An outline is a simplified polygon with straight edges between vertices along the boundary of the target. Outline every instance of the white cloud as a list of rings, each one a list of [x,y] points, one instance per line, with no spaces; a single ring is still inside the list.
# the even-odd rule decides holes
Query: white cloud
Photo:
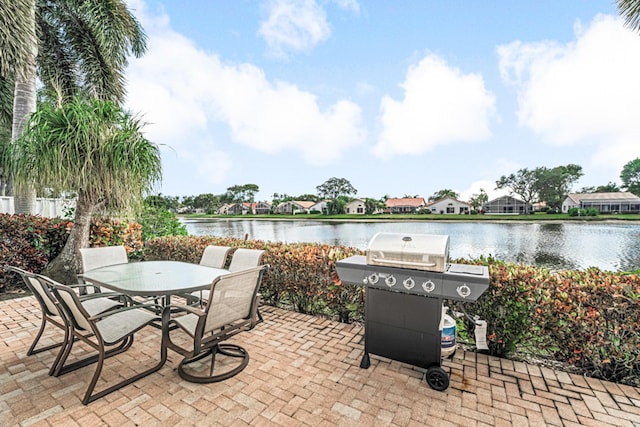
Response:
[[[358,13],[360,10],[360,6],[358,1],[356,0],[334,0],[334,4],[335,2],[340,8],[353,11],[353,12]]]
[[[381,113],[380,120],[382,128],[374,153],[380,157],[387,157],[398,154],[418,154],[426,152],[437,146],[454,142],[472,142],[486,140],[491,134],[489,126],[495,107],[495,96],[485,88],[483,78],[477,74],[464,74],[458,69],[451,67],[443,60],[435,55],[429,55],[409,69],[405,80],[401,85],[404,91],[404,99],[397,101],[388,96],[384,96],[381,102]]]
[[[340,100],[322,109],[315,95],[284,81],[270,81],[261,69],[250,63],[224,63],[217,55],[206,52],[194,45],[192,41],[173,31],[166,15],[152,16],[146,11],[143,3],[134,2],[137,15],[149,35],[149,50],[142,58],[132,60],[127,75],[129,85],[128,106],[134,110],[144,112],[146,121],[152,123],[147,129],[150,139],[173,148],[179,160],[197,165],[189,169],[190,174],[197,173],[205,179],[218,181],[234,166],[224,144],[229,142],[239,143],[261,152],[277,152],[286,150],[298,153],[307,163],[326,164],[338,158],[344,150],[364,141],[365,133],[361,124],[361,108],[350,101]],[[217,175],[211,175],[211,163],[218,165]]]
[[[306,52],[329,37],[331,32],[324,9],[314,0],[270,0],[265,4],[268,11],[268,18],[261,24],[258,34],[264,38],[272,53],[278,56],[286,56],[287,52]]]
[[[640,121],[635,113],[640,93],[640,36],[624,28],[621,20],[610,16],[599,15],[586,28],[578,23],[575,27],[575,41],[565,44],[547,42],[529,43],[516,42],[497,48],[500,59],[500,68],[504,81],[514,85],[518,93],[519,108],[518,113],[519,124],[532,130],[542,136],[544,142],[556,145],[596,145],[596,150],[592,160],[594,164],[618,169],[627,161],[640,155]]]

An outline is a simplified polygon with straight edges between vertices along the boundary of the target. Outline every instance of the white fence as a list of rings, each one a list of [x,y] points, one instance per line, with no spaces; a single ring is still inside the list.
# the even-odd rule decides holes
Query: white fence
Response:
[[[75,199],[64,199],[42,198],[36,198],[32,209],[31,214],[49,218],[58,217],[63,217],[68,209],[74,208],[76,203]],[[14,199],[10,196],[0,196],[0,213],[15,214]]]

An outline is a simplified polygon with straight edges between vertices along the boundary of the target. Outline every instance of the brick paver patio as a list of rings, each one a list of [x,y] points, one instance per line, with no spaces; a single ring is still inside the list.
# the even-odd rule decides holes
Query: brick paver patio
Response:
[[[443,426],[578,426],[640,426],[640,389],[597,380],[527,364],[459,351],[454,359],[443,366],[451,375],[451,387],[444,392],[432,391],[423,379],[424,370],[372,356],[369,370],[360,369],[362,326],[349,325],[269,307],[263,307],[264,322],[251,331],[234,338],[250,352],[251,362],[242,373],[222,383],[199,385],[182,381],[175,370],[180,358],[170,351],[168,363],[158,372],[87,406],[79,402],[93,373],[93,368],[85,368],[57,378],[46,375],[55,353],[47,352],[28,357],[24,355],[39,326],[38,308],[32,296],[0,302],[0,426],[189,426],[193,425],[320,426],[352,425]],[[102,378],[112,379],[123,373],[127,375],[136,364],[158,356],[160,332],[149,328],[138,334],[132,350],[107,360]],[[52,327],[47,337],[58,339],[62,333]]]

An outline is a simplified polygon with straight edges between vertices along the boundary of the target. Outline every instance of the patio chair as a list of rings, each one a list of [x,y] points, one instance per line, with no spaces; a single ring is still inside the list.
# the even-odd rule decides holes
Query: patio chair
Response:
[[[234,251],[228,270],[231,272],[235,272],[243,270],[252,268],[258,266],[262,261],[265,251],[263,250],[239,248]]]
[[[224,269],[229,254],[232,247],[212,245],[208,245],[204,250],[199,264],[204,266],[221,269]],[[186,302],[192,305],[200,303],[201,305],[203,300],[208,298],[208,290],[201,291],[197,291],[186,295],[181,295],[188,301]]]
[[[48,287],[43,285],[38,279],[38,275],[26,271],[17,267],[11,266],[6,266],[5,270],[19,274],[29,290],[33,294],[41,309],[41,324],[38,332],[26,354],[28,356],[59,347],[61,348],[49,371],[49,375],[57,376],[59,372],[57,369],[58,364],[70,337],[70,325],[68,321]],[[108,298],[96,296],[94,297],[83,297],[81,303],[86,311],[91,315],[95,315],[122,306],[121,302]],[[63,330],[64,334],[64,340],[42,347],[35,349],[46,328],[47,324],[51,324]]]
[[[225,267],[227,258],[231,249],[230,247],[224,246],[208,245],[204,250],[199,264],[210,267],[222,269]]]
[[[190,306],[168,306],[164,308],[162,319],[163,337],[163,348],[169,348],[184,356],[177,369],[181,379],[198,383],[211,383],[228,379],[242,371],[248,365],[249,355],[245,349],[238,345],[223,342],[234,336],[255,326],[257,311],[257,295],[263,273],[268,266],[264,265],[217,277],[211,284],[208,301],[203,310]],[[182,348],[171,339],[171,331],[180,330],[188,335],[193,343],[193,348]],[[229,357],[231,361],[241,359],[229,369],[215,370],[217,354]],[[200,373],[193,364],[211,355],[211,361],[206,373]],[[184,310],[187,314],[171,317],[175,310]],[[224,363],[224,368],[229,364]]]
[[[82,267],[82,273],[96,268],[119,264],[128,263],[128,257],[124,246],[108,246],[102,247],[81,248],[80,251]],[[94,284],[87,283],[80,277],[78,277],[79,283],[86,285],[87,292],[103,292],[100,287]]]
[[[86,405],[102,397],[136,381],[160,369],[166,361],[166,350],[161,345],[160,359],[158,363],[147,369],[95,393],[94,390],[101,374],[105,359],[125,351],[130,348],[134,340],[134,333],[151,324],[158,327],[161,318],[153,312],[161,309],[154,304],[144,304],[128,305],[121,308],[95,315],[91,315],[85,308],[76,292],[70,287],[63,285],[43,276],[37,277],[45,286],[49,286],[58,301],[70,323],[70,331],[72,338],[67,345],[59,362],[59,369],[62,374],[70,372],[97,362],[95,371],[81,402]],[[67,359],[71,352],[75,339],[82,341],[98,352],[98,353],[65,366]]]
[[[229,272],[236,272],[257,267],[261,264],[265,252],[264,250],[241,248],[237,248],[234,252],[229,267]],[[192,293],[191,296],[196,296],[200,298],[201,303],[205,303],[209,297],[209,291],[207,290]],[[264,321],[259,310],[257,312],[257,317],[258,321]],[[257,300],[257,306],[260,304],[260,296],[259,292],[256,296]]]

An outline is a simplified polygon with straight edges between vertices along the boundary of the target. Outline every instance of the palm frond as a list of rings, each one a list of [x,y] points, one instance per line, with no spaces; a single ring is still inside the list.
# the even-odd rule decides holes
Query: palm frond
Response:
[[[34,0],[12,0],[0,2],[0,74],[6,78],[19,76],[25,76],[27,72],[26,65],[34,53],[34,49],[36,42],[34,19]]]
[[[629,28],[634,31],[640,31],[640,0],[618,0],[616,1],[619,14],[625,19],[625,25]]]
[[[59,72],[76,80],[76,86],[82,87],[100,99],[108,99],[120,103],[124,100],[126,79],[124,74],[128,61],[129,54],[142,55],[146,49],[146,37],[139,23],[127,8],[124,0],[59,0],[55,2],[40,1],[39,13],[39,24],[43,38],[45,34],[49,39],[41,41],[43,47],[47,45],[47,50],[59,54],[66,53],[65,58],[69,60],[68,66],[57,68],[54,61],[48,61],[49,57],[43,54],[40,61],[41,75],[52,76]],[[46,31],[47,24],[57,31]],[[48,72],[44,68],[54,70]]]

